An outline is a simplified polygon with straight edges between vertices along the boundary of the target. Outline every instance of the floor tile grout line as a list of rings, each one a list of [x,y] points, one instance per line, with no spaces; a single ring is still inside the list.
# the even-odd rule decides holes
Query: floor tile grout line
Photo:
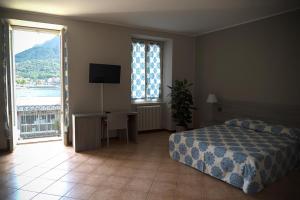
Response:
[[[105,156],[105,163],[106,161],[110,162],[110,160],[118,160],[122,159],[121,165],[118,165],[118,167],[123,167],[126,160],[136,161],[141,162],[145,162],[146,159],[141,159],[140,155],[144,155],[144,157],[150,156],[151,157],[151,161],[154,161],[158,163],[158,167],[155,168],[155,173],[154,178],[151,178],[148,184],[150,185],[145,195],[145,199],[147,199],[151,198],[151,191],[157,180],[158,173],[163,172],[167,169],[169,164],[174,166],[174,170],[177,165],[174,165],[169,162],[166,156],[167,154],[163,152],[168,150],[166,149],[154,150],[157,148],[142,148],[138,149],[138,150],[134,148],[128,149],[132,155],[138,155],[132,157],[123,155],[117,156],[118,152],[120,152],[125,148],[121,146],[115,146],[113,147],[114,153],[108,153],[105,155],[113,155],[111,156],[115,159],[111,159],[107,156]],[[70,160],[75,157],[76,158],[77,156],[76,154],[72,154],[68,150],[67,156],[64,160],[63,162],[62,160],[63,156],[57,159],[52,160],[55,162],[59,159],[60,163],[50,167],[48,171],[44,172],[44,174],[54,169],[58,169],[58,165],[62,164],[64,162],[71,162],[68,160]],[[79,165],[83,165],[84,163],[90,159],[97,158],[95,159],[100,159],[104,158],[100,152],[95,152],[97,153],[91,152],[93,153],[88,153],[83,155],[86,159],[85,161],[81,162],[81,156],[83,156],[79,154],[78,161],[80,160]],[[193,176],[194,175],[192,171],[183,169],[182,172],[180,167],[180,172],[176,179],[175,186],[176,184],[176,190],[182,185],[180,181],[180,174],[183,174],[182,177],[186,176],[184,175],[189,175]],[[62,180],[67,174],[72,173],[72,172],[74,168],[73,167],[70,169],[68,168],[66,173],[62,176],[53,180],[53,182],[43,190],[37,193],[35,193],[35,195],[42,194],[46,194],[42,192],[44,191],[49,187],[59,181],[64,181]],[[185,193],[179,192],[173,194],[172,196],[177,199],[176,195],[185,195]],[[24,185],[25,185],[36,179],[40,179],[43,174],[41,174],[41,175],[37,177],[33,177],[31,181],[25,184]],[[238,199],[240,195],[240,193],[235,193],[233,194],[233,198]],[[167,177],[167,176],[162,178],[162,180],[172,180]],[[22,187],[15,189],[14,193],[15,191],[22,190]],[[84,173],[88,176],[93,174],[93,172],[89,173]],[[50,160],[50,158],[46,161],[39,164],[42,165],[46,162]],[[83,184],[79,182],[75,183],[74,184],[74,185]],[[230,188],[225,188],[225,190],[232,191]],[[18,175],[16,174],[11,176],[21,176],[23,175]],[[115,167],[115,163],[116,162],[112,161],[113,165]],[[188,184],[189,180],[185,179]],[[160,158],[158,159],[155,158],[155,154],[157,158],[158,157]],[[84,183],[85,185],[89,185],[88,183]],[[209,197],[210,196],[206,195],[205,198]],[[26,163],[26,161],[21,163],[22,164]],[[123,188],[124,192],[127,189]],[[139,170],[139,169],[132,168],[132,169]],[[146,169],[147,167],[145,168],[139,168],[142,169]],[[161,157],[160,154],[164,154]],[[90,162],[93,163],[92,159]],[[193,183],[194,183],[192,179],[191,181]],[[74,167],[77,164],[75,163]],[[17,162],[18,164],[21,162]],[[68,190],[70,191],[72,188]],[[60,154],[55,154],[58,155]],[[36,166],[39,167],[41,166]],[[127,167],[130,168],[132,167]],[[61,198],[63,197],[62,195]]]
[[[156,176],[158,172],[159,167],[157,167],[155,171],[155,174],[150,187],[148,193],[147,191],[146,200],[150,197],[149,196],[150,192],[153,184],[155,181]],[[160,164],[161,164],[161,163],[160,162]]]
[[[33,191],[21,189],[24,187],[28,185],[34,181],[35,180],[41,177],[41,176],[54,169],[55,167],[51,168],[50,169],[39,176],[38,177],[34,177],[26,176],[27,177],[33,178],[32,180],[22,186],[22,187],[16,189],[18,190],[22,190],[24,191],[35,192]],[[53,180],[53,183],[52,183],[41,191],[37,193],[39,194],[46,190],[46,189],[52,185],[60,179],[55,180],[51,179],[47,179],[49,180]],[[19,175],[17,176],[23,176],[21,175],[23,174]],[[34,166],[33,168],[36,167],[38,166]]]
[[[20,176],[26,173],[34,168],[39,166],[41,164],[37,164],[35,165],[34,165],[30,168],[27,170],[26,170],[23,172],[19,174],[15,174],[13,175]],[[62,163],[66,161],[62,161],[62,162],[54,167],[50,168],[49,170],[37,177],[34,178],[37,178],[48,172],[56,167]],[[51,159],[46,160],[45,162],[49,160]],[[44,167],[39,167],[42,168]],[[29,175],[28,177],[30,177]]]

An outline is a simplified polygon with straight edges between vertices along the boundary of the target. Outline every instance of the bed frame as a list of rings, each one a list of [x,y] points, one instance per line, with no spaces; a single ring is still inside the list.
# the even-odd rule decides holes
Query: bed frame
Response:
[[[246,118],[259,119],[269,123],[275,124],[279,124],[284,125],[290,127],[295,127],[300,128],[300,106],[289,106],[279,105],[260,103],[246,102],[236,101],[222,100],[222,102],[214,105],[213,114],[215,121],[223,122],[226,120],[234,118]]]

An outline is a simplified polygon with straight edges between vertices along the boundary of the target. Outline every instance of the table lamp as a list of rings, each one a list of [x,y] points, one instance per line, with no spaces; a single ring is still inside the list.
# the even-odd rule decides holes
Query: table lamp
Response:
[[[214,104],[212,103],[217,103],[218,101],[215,95],[216,94],[209,94],[206,101],[208,103]]]

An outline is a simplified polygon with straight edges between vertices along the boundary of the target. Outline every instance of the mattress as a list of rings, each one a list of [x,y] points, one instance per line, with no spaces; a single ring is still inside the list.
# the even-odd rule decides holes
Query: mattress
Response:
[[[188,131],[172,134],[169,138],[169,153],[171,158],[228,183],[236,187],[241,189],[246,193],[255,193],[261,191],[267,185],[273,182],[294,168],[298,163],[299,142],[289,137],[262,132],[257,132],[253,130],[240,127],[233,127],[224,124]]]

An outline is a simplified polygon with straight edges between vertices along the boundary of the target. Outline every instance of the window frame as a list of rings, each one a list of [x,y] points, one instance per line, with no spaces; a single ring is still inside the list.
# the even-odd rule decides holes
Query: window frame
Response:
[[[162,98],[163,94],[163,89],[162,85],[163,81],[163,47],[164,43],[162,41],[158,41],[146,39],[142,39],[132,38],[131,41],[131,60],[130,64],[131,74],[132,76],[132,67],[133,55],[132,57],[133,49],[133,43],[141,43],[145,44],[145,88],[144,90],[145,94],[145,98],[132,98],[132,89],[130,89],[131,93],[130,92],[131,101],[136,102],[160,102]],[[148,44],[155,44],[159,46],[160,48],[160,80],[159,97],[157,98],[148,98],[147,95],[147,88],[148,84],[147,77],[147,60],[148,48]],[[132,80],[130,77],[130,85],[131,87],[129,88],[132,88]]]

